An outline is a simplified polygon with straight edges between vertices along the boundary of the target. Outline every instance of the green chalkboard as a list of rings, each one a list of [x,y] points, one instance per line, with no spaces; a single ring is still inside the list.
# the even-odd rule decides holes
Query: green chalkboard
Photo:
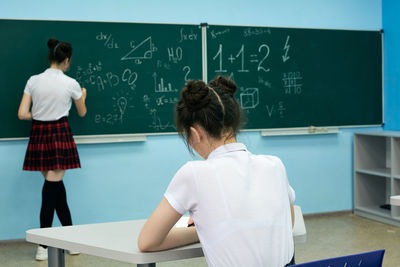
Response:
[[[90,135],[140,133],[155,133],[176,132],[173,120],[173,109],[178,99],[180,90],[188,79],[202,79],[202,47],[201,28],[197,25],[92,22],[19,20],[0,20],[0,77],[2,84],[0,91],[0,116],[2,124],[0,131],[0,138],[29,137],[30,122],[18,121],[17,112],[26,82],[30,76],[43,72],[48,67],[47,56],[47,40],[51,37],[70,42],[73,47],[72,67],[66,74],[76,79],[82,87],[86,87],[88,93],[87,102],[88,112],[85,118],[81,119],[76,114],[75,107],[71,107],[70,124],[75,135]]]
[[[202,39],[202,28],[198,25],[168,24],[20,20],[0,20],[0,77],[2,84],[0,91],[0,118],[4,127],[0,127],[0,138],[14,138],[29,136],[30,122],[19,121],[17,117],[18,106],[27,80],[30,76],[44,71],[48,67],[46,41],[51,37],[72,43],[74,51],[71,69],[66,73],[78,81],[88,92],[87,104],[88,112],[85,118],[79,118],[72,107],[70,117],[71,126],[75,135],[138,134],[175,132],[173,109],[179,97],[179,92],[188,79],[203,79],[202,69],[207,69],[208,80],[219,74],[228,75],[238,84],[239,90],[236,96],[244,110],[247,118],[246,129],[290,128],[294,127],[378,125],[382,124],[382,33],[377,31],[332,30],[210,25],[202,27],[206,30],[206,39]],[[207,61],[202,61],[202,44],[206,49]]]
[[[382,33],[377,31],[332,30],[229,26],[218,25],[207,27],[207,75],[209,80],[218,74],[229,75],[238,85],[240,89],[236,96],[245,111],[247,118],[246,129],[287,128],[292,127],[376,125],[383,124],[382,107]]]

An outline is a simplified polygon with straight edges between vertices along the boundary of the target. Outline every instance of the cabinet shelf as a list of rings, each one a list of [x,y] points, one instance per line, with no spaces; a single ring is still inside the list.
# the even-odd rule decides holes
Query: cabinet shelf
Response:
[[[369,169],[357,169],[356,172],[361,173],[372,175],[385,177],[390,178],[391,176],[391,169],[389,168],[373,168]],[[400,175],[399,178],[400,180]]]
[[[354,208],[355,214],[383,222],[399,226],[400,224],[400,206],[390,206],[390,210],[382,208],[381,205],[390,205],[390,196],[395,195],[400,195],[400,132],[387,132],[383,131],[375,133],[356,133],[354,137]]]

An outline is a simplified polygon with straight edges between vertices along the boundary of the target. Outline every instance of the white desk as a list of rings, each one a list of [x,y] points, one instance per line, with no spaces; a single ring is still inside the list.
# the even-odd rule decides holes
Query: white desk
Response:
[[[145,220],[134,220],[128,221],[72,226],[34,229],[26,231],[26,240],[29,242],[46,245],[49,247],[48,267],[65,267],[64,254],[64,250],[78,251],[82,253],[116,260],[135,264],[139,267],[154,267],[156,262],[161,262],[200,257],[204,256],[200,243],[190,245],[174,249],[157,252],[148,252],[144,253],[140,252],[137,246],[137,239]],[[297,215],[293,235],[295,243],[304,242],[306,233],[301,209],[294,210]],[[179,222],[184,222],[188,220],[184,218]],[[296,224],[299,224],[298,230],[296,230]]]

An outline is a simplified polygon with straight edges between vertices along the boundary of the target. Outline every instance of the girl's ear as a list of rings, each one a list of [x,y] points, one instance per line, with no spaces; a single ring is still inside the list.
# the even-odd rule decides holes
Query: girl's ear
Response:
[[[64,66],[64,72],[68,70],[70,67],[71,62],[71,58],[67,58],[69,57],[65,58],[63,62]]]
[[[192,126],[190,127],[191,135],[191,142],[192,144],[196,144],[200,142],[201,138],[201,134],[200,130],[201,131],[198,126]]]

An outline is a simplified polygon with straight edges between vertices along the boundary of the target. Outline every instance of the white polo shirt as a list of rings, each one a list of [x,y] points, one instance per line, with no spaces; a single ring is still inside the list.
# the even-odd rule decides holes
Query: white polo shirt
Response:
[[[26,85],[24,92],[32,97],[32,113],[33,119],[43,121],[53,121],[69,115],[69,111],[72,104],[72,99],[77,100],[82,96],[82,91],[78,82],[74,79],[64,74],[61,70],[50,68],[40,74],[31,76]]]
[[[247,151],[246,146],[238,142],[221,146],[214,150],[205,161],[191,161],[184,165],[175,175],[164,195],[173,208],[182,215],[188,211],[193,217],[196,228],[208,265],[218,267],[232,267],[255,266],[281,267],[290,262],[294,252],[291,221],[290,204],[294,202],[295,194],[288,182],[285,168],[280,159],[274,156],[254,155]]]

